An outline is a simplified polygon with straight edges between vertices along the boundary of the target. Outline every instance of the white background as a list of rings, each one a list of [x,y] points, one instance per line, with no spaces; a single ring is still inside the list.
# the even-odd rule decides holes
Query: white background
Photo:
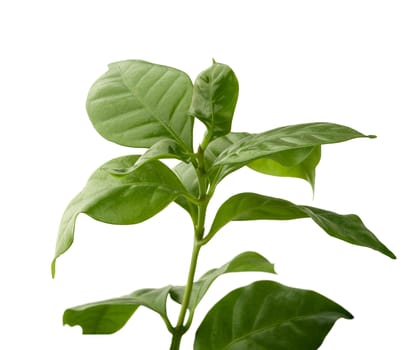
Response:
[[[274,262],[278,275],[274,279],[291,286],[316,290],[346,307],[356,319],[338,321],[321,348],[327,350],[370,349],[412,349],[411,326],[412,301],[411,270],[413,266],[411,212],[413,57],[413,7],[411,1],[119,1],[3,1],[0,6],[0,106],[1,130],[0,333],[0,349],[168,349],[169,335],[157,315],[141,307],[125,328],[112,336],[82,336],[80,329],[61,326],[61,315],[66,307],[125,294],[140,288],[184,283],[191,245],[191,230],[187,215],[173,204],[156,217],[138,226],[120,227],[99,224],[84,216],[79,217],[74,246],[57,261],[57,278],[51,280],[50,267],[60,217],[69,200],[80,190],[91,173],[108,159],[135,152],[101,139],[89,122],[84,106],[89,87],[106,69],[106,63],[126,59],[142,59],[183,69],[193,78],[210,65],[213,58],[232,67],[240,80],[240,95],[233,126],[234,131],[257,132],[283,125],[314,121],[325,121],[345,124],[365,133],[379,135],[375,140],[362,139],[323,148],[323,158],[318,168],[315,198],[304,181],[268,177],[246,170],[228,177],[219,188],[210,213],[230,195],[238,192],[255,191],[343,213],[358,213],[367,225],[399,258],[395,261],[368,249],[353,246],[328,237],[312,221],[231,223],[200,254],[199,273],[221,265],[242,251],[256,250]],[[208,308],[231,289],[271,275],[250,274],[243,276],[237,274],[220,278],[200,306],[193,329],[183,342],[182,349],[191,349],[193,332]]]

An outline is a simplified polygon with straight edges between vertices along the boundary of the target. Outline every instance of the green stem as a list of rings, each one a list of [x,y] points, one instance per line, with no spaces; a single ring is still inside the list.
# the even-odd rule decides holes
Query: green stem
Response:
[[[170,350],[178,350],[179,348],[180,340],[183,335],[188,329],[190,325],[189,323],[191,319],[189,319],[187,324],[184,324],[188,306],[190,301],[196,268],[199,253],[201,246],[195,242],[194,243],[190,266],[188,274],[186,287],[185,290],[177,323],[174,329]]]
[[[180,348],[181,339],[183,334],[184,333],[178,333],[180,334],[174,333],[171,344],[170,349],[171,350],[179,350]]]
[[[194,240],[190,265],[188,273],[186,285],[180,311],[176,325],[173,329],[170,350],[179,350],[182,336],[184,335],[191,325],[194,310],[190,310],[190,315],[185,325],[185,318],[188,308],[190,302],[196,269],[199,253],[202,246],[200,243],[202,240],[205,229],[205,222],[206,212],[209,200],[207,195],[208,181],[205,171],[204,164],[204,156],[203,149],[200,145],[197,155],[198,155],[198,163],[196,169],[199,185],[199,199],[197,205],[198,212],[197,221],[194,225]]]

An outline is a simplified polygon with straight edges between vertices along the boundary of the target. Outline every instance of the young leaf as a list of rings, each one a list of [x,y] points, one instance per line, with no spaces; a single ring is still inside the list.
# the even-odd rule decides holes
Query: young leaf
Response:
[[[321,146],[315,146],[313,147],[294,149],[280,152],[275,154],[270,158],[262,158],[255,160],[248,164],[248,167],[256,171],[269,175],[276,176],[301,178],[309,182],[314,192],[315,182],[315,170],[321,158]]]
[[[234,166],[232,166],[230,171],[228,166],[223,165],[212,167],[217,157],[226,149],[230,147],[234,144],[238,142],[242,139],[252,135],[247,133],[227,133],[229,134],[217,138],[207,145],[205,152],[205,161],[207,173],[211,183],[215,185],[220,181],[228,174],[232,171],[236,170]],[[237,169],[242,167],[244,164],[239,165]]]
[[[334,237],[353,244],[370,248],[378,251],[391,258],[396,258],[394,254],[383,244],[377,238],[363,223],[359,217],[353,214],[349,215],[342,215],[329,211],[308,206],[297,205],[285,200],[261,195],[253,193],[242,193],[233,196],[223,203],[218,210],[207,238],[210,239],[218,230],[231,221],[254,220],[289,220],[309,217],[322,228],[325,232]]]
[[[187,162],[190,160],[190,156],[181,148],[179,144],[174,141],[169,139],[165,139],[156,143],[152,146],[137,160],[135,164],[128,168],[106,169],[111,173],[115,175],[125,175],[131,173],[144,164],[149,161],[157,159],[175,158]]]
[[[193,311],[206,293],[209,288],[216,279],[223,274],[237,272],[249,272],[247,271],[262,272],[275,273],[273,264],[259,254],[254,252],[244,252],[219,268],[210,270],[202,276],[199,280],[194,283],[190,301],[188,307]],[[179,303],[182,303],[185,287],[183,286],[180,286],[171,288],[171,297]]]
[[[238,81],[235,74],[229,66],[214,62],[212,66],[200,74],[195,81],[193,95],[190,110],[190,114],[202,121],[207,127],[209,134],[214,138],[224,135],[230,132],[231,128],[232,120],[237,101],[239,89]]]
[[[147,163],[130,174],[120,177],[116,177],[107,172],[104,168],[126,168],[132,166],[137,160],[139,156],[127,156],[114,159],[106,163],[91,176],[84,189],[70,202],[63,215],[60,226],[57,240],[55,257],[52,264],[52,275],[55,271],[55,262],[58,257],[70,248],[73,242],[75,224],[78,214],[84,213],[99,221],[112,224],[135,224],[143,221],[157,214],[180,195],[185,195],[187,192],[177,177],[168,167],[157,161]]]
[[[122,145],[141,148],[148,148],[157,142],[166,139],[174,140],[185,150],[192,151],[193,118],[188,115],[192,94],[192,82],[186,73],[173,68],[138,60],[129,60],[110,64],[107,72],[97,80],[91,88],[88,96],[86,106],[91,121],[98,132],[104,137],[109,140]]]
[[[205,151],[205,160],[207,164],[207,168],[210,168],[215,161],[218,156],[225,150],[238,142],[243,139],[251,135],[252,134],[246,133],[241,133],[231,132],[214,140],[210,143],[208,145]]]
[[[374,136],[366,136],[351,128],[337,124],[325,123],[308,123],[288,126],[270,130],[260,134],[251,134],[234,143],[219,154],[212,165],[213,167],[217,167],[214,183],[217,183],[230,173],[255,160],[262,158],[274,158],[277,153],[290,150],[319,146],[323,144],[328,144],[342,142],[357,138],[365,137],[374,138]]]
[[[247,286],[234,290],[218,302],[208,313],[196,332],[194,350],[224,349],[229,350],[256,349],[287,350],[314,350],[319,348],[327,334],[339,318],[352,319],[352,315],[339,305],[327,298],[313,291],[291,288],[272,281],[260,281]]]
[[[122,297],[96,302],[74,307],[66,310],[63,316],[63,323],[72,326],[81,326],[84,334],[111,334],[116,332],[124,326],[139,306],[144,306],[156,312],[162,317],[169,328],[170,324],[167,316],[166,307],[166,303],[171,286],[158,289],[144,289],[138,290],[128,295]]]
[[[194,167],[190,164],[183,162],[181,162],[173,169],[176,174],[186,189],[193,197],[197,198],[199,194],[199,190],[198,179]],[[194,223],[196,223],[198,212],[197,206],[186,198],[182,197],[176,197],[175,202],[186,210],[190,214],[192,218]]]

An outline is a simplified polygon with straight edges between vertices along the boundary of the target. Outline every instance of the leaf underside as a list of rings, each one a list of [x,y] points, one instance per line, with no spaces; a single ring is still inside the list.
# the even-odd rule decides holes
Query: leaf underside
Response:
[[[326,144],[330,144],[342,142],[357,138],[373,137],[375,136],[367,136],[355,130],[345,126],[331,123],[317,122],[319,123],[312,123],[292,125],[274,129],[258,134],[250,134],[246,136],[240,133],[231,135],[232,139],[224,136],[222,140],[218,139],[211,143],[211,147],[215,150],[209,153],[211,165],[212,183],[216,184],[229,174],[246,165],[250,164],[254,161],[264,159],[271,159],[276,161],[285,167],[285,161],[289,162],[294,161],[298,151],[302,153],[313,148],[315,153],[310,158],[307,165],[311,172],[315,171],[315,167],[318,163],[318,158],[319,146]],[[266,164],[263,170],[262,163],[256,170],[266,173],[275,172]],[[311,174],[300,174],[300,177],[310,177],[308,181],[312,184]],[[294,170],[291,174],[281,176],[293,176]]]

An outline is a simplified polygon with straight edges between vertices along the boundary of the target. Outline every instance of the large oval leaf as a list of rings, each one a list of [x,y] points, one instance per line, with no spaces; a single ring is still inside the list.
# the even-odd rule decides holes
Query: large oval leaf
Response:
[[[227,273],[244,272],[262,272],[275,273],[273,264],[261,255],[254,252],[245,252],[240,254],[219,268],[210,270],[194,283],[190,300],[188,307],[189,309],[194,310],[206,293],[214,281],[220,276]],[[183,286],[176,286],[171,289],[171,297],[179,303],[182,303],[185,287]]]
[[[174,173],[166,166],[157,160],[145,164],[128,175],[117,177],[110,174],[105,168],[127,168],[131,166],[137,161],[139,156],[126,156],[114,159],[106,163],[91,176],[85,187],[69,204],[64,213],[60,224],[56,247],[55,257],[52,264],[52,274],[54,275],[56,258],[68,250],[73,243],[75,224],[78,214],[84,213],[99,221],[112,224],[135,224],[143,221],[153,216],[163,209],[180,195],[186,195],[186,190]]]
[[[237,101],[239,89],[238,81],[235,74],[229,66],[214,62],[212,66],[200,74],[195,81],[192,102],[190,109],[190,114],[202,121],[207,127],[209,134],[214,138],[230,133],[233,116]]]
[[[164,320],[169,328],[170,325],[167,316],[166,303],[171,286],[158,289],[144,289],[138,290],[128,295],[122,297],[91,303],[74,307],[66,310],[63,316],[63,323],[72,326],[81,326],[83,334],[110,334],[114,333],[123,327],[134,313],[139,306],[144,306],[158,313]]]
[[[274,156],[276,153],[289,150],[312,147],[322,145],[347,141],[355,138],[368,137],[372,138],[375,136],[367,136],[351,128],[341,125],[329,123],[310,123],[306,124],[293,125],[270,130],[260,134],[252,134],[239,140],[221,152],[212,165],[221,168],[220,175],[215,181],[219,181],[225,176],[231,172],[257,159]]]
[[[194,347],[195,350],[245,350],[249,349],[276,350],[314,350],[319,348],[327,334],[339,318],[351,319],[352,315],[339,305],[316,292],[288,287],[272,281],[259,281],[248,286],[237,289],[226,296],[211,309],[197,330]]]
[[[107,72],[97,80],[91,88],[86,103],[88,114],[96,130],[104,137],[109,140],[125,146],[147,148],[166,138],[173,140],[189,151],[192,150],[193,117],[188,115],[192,94],[192,82],[186,73],[173,68],[138,60],[129,60],[110,64]]]
[[[265,196],[253,193],[242,193],[233,196],[221,205],[216,214],[209,233],[207,237],[210,239],[218,230],[231,221],[256,220],[289,220],[303,218],[310,218],[322,228],[325,232],[334,237],[353,244],[370,248],[378,251],[391,258],[396,258],[394,254],[383,244],[377,238],[363,223],[359,217],[353,214],[347,215],[342,215],[329,211],[308,206],[298,205],[282,199]]]

